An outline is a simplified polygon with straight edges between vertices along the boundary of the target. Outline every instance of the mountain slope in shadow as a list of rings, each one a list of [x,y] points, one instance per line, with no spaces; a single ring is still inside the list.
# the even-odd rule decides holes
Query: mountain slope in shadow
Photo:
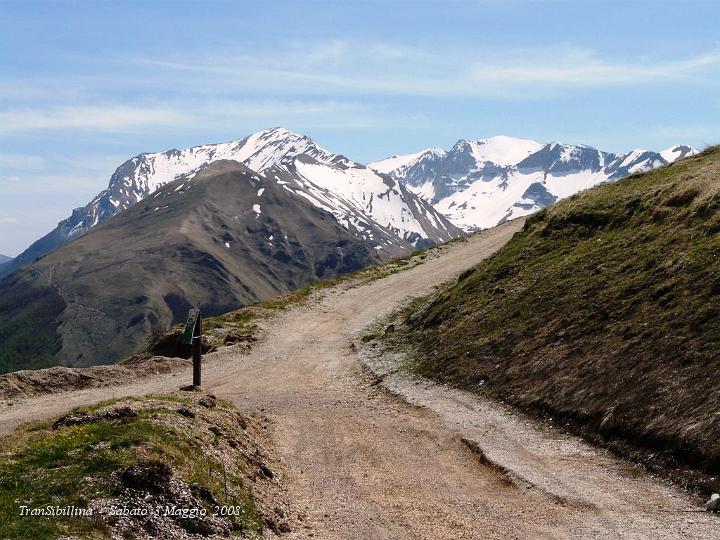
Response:
[[[0,265],[0,278],[78,238],[93,228],[150,196],[158,189],[179,178],[195,173],[210,164],[222,160],[238,161],[269,179],[273,178],[315,206],[334,215],[338,222],[385,255],[397,255],[461,236],[462,232],[427,202],[404,187],[399,181],[325,149],[308,137],[282,128],[274,128],[254,133],[241,140],[136,155],[119,166],[111,176],[108,186],[86,205],[75,209],[51,231],[36,241],[6,265]]]
[[[0,372],[56,364],[78,366],[111,363],[140,349],[151,331],[184,320],[191,305],[200,307],[206,315],[218,314],[301,287],[314,280],[329,278],[381,261],[379,253],[344,229],[330,213],[322,210],[278,184],[234,161],[218,161],[199,171],[168,184],[144,200],[0,282],[0,335],[15,340],[0,356]]]

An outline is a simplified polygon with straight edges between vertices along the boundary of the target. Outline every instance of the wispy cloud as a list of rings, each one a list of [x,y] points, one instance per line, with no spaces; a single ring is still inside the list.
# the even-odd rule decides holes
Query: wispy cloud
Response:
[[[4,169],[41,170],[45,165],[45,158],[41,156],[25,154],[5,153],[0,153],[0,166]]]
[[[681,80],[708,68],[720,66],[720,51],[695,56],[674,61],[645,59],[637,59],[631,62],[613,62],[599,57],[594,51],[582,49],[570,49],[563,51],[548,51],[525,55],[525,60],[504,56],[488,61],[474,63],[469,71],[469,76],[478,82],[518,84],[528,83],[547,85],[600,86],[645,84],[665,80]]]
[[[89,104],[90,105],[56,106],[12,109],[0,111],[0,134],[8,134],[39,131],[60,130],[121,131],[150,127],[164,127],[185,125],[191,122],[191,116],[181,111],[170,109],[164,106],[152,106],[116,104],[101,105]],[[16,164],[20,160],[14,160]]]
[[[7,217],[4,217],[0,218],[0,225],[13,224],[18,223],[18,219],[17,218]]]
[[[56,129],[119,130],[149,126],[166,126],[179,125],[187,121],[187,116],[180,111],[158,107],[121,105],[93,105],[59,106],[44,108],[22,108],[0,111],[0,132],[5,134],[17,132]]]
[[[14,96],[5,110],[0,109],[0,135],[56,130],[121,132],[206,125],[224,126],[258,123],[265,125],[296,123],[308,128],[324,127],[363,128],[394,126],[416,126],[423,123],[422,115],[380,105],[384,100],[400,97],[461,98],[486,97],[505,100],[536,99],[586,88],[684,82],[693,77],[717,72],[720,67],[720,49],[682,58],[625,58],[621,61],[603,57],[593,50],[572,47],[490,50],[431,50],[383,42],[359,43],[342,40],[331,40],[310,45],[297,43],[249,54],[230,54],[211,51],[192,57],[125,58],[107,61],[116,67],[111,74],[31,84],[27,81],[6,81],[0,85],[0,95],[4,92]],[[36,88],[26,102],[22,100],[23,89]],[[113,102],[99,102],[97,96],[116,96]],[[42,100],[36,94],[44,88],[52,90]],[[53,96],[56,88],[70,89]]]
[[[637,85],[666,81],[680,81],[720,66],[720,49],[678,59],[639,57],[619,61],[603,57],[592,50],[573,47],[562,47],[492,51],[441,51],[397,46],[385,43],[356,44],[339,40],[304,48],[298,46],[252,55],[213,54],[180,61],[168,58],[135,59],[127,60],[135,65],[151,66],[170,76],[174,73],[202,73],[206,90],[220,83],[223,92],[241,86],[248,91],[270,91],[279,93],[333,94],[356,95],[360,94],[426,96],[472,96],[516,97],[527,96],[526,88],[562,89],[566,91],[577,87],[604,87],[616,85]],[[196,82],[188,81],[188,87],[192,89]]]
[[[302,122],[306,127],[329,127],[341,125],[347,128],[361,128],[416,124],[422,120],[421,115],[391,115],[381,106],[365,104],[359,101],[277,100],[220,99],[199,101],[185,98],[172,100],[164,105],[89,105],[17,109],[0,112],[0,135],[5,134],[54,130],[129,131],[152,127],[158,128],[177,127],[199,127],[211,124],[217,129],[245,123],[259,123],[263,125],[270,125]],[[16,164],[22,161],[22,156],[16,156],[11,160]]]
[[[308,128],[324,127],[329,128],[339,126],[356,129],[388,127],[402,125],[420,125],[423,121],[422,115],[400,113],[388,111],[384,106],[365,103],[357,100],[285,100],[281,99],[267,100],[224,100],[212,100],[197,106],[194,122],[198,123],[211,119],[220,126],[229,127],[245,123],[260,123],[266,125],[302,124]]]

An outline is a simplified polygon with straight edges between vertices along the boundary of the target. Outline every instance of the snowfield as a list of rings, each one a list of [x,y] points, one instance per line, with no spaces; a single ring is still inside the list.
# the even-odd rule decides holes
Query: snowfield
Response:
[[[622,154],[604,152],[585,145],[545,144],[527,139],[499,136],[476,140],[461,139],[451,149],[431,148],[404,155],[395,155],[367,166],[326,150],[311,139],[283,128],[260,131],[240,140],[137,155],[119,166],[111,177],[108,186],[84,207],[76,209],[50,233],[32,245],[7,267],[27,264],[152,195],[162,186],[182,178],[175,190],[180,193],[192,192],[196,173],[208,164],[221,160],[238,161],[315,206],[332,214],[342,226],[388,256],[396,256],[411,249],[449,240],[467,231],[490,227],[509,219],[526,215],[579,191],[638,172],[646,171],[698,152],[690,146],[675,145],[659,152],[638,149]],[[263,198],[263,188],[257,190],[257,198]]]
[[[315,206],[334,215],[339,223],[373,245],[394,246],[400,250],[448,240],[462,233],[430,204],[402,186],[399,181],[323,148],[307,137],[282,128],[275,128],[255,133],[241,140],[162,152],[141,154],[132,158],[119,167],[112,176],[108,188],[66,222],[71,224],[68,239],[82,234],[94,226],[155,193],[160,187],[182,178],[182,182],[174,190],[181,192],[191,189],[194,175],[205,166],[219,160],[239,161],[258,173],[263,174],[287,190],[305,199]],[[252,209],[260,217],[260,205],[255,204]],[[263,188],[257,190],[257,197],[263,197]]]
[[[385,172],[434,205],[436,209],[465,231],[471,231],[494,226],[507,220],[530,214],[561,199],[604,182],[614,181],[633,173],[645,172],[698,152],[693,147],[676,145],[659,152],[638,149],[622,154],[604,152],[588,146],[557,143],[543,144],[527,139],[499,136],[478,140],[460,140],[448,151],[432,149],[370,163],[370,167]]]

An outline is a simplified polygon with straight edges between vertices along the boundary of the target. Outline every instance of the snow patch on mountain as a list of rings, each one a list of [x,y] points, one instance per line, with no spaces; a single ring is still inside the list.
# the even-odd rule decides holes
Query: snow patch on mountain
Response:
[[[305,159],[297,159],[288,169],[297,176],[296,182],[303,188],[300,194],[315,204],[333,213],[340,223],[359,232],[364,239],[369,241],[378,240],[372,230],[375,225],[396,237],[417,247],[424,240],[439,241],[453,238],[457,233],[447,220],[430,205],[409,191],[397,181],[361,164],[347,164],[343,167],[331,167]]]
[[[543,145],[532,140],[515,138],[504,136],[497,136],[489,138],[475,141],[469,140],[461,140],[456,145],[467,145],[471,154],[478,163],[489,162],[498,165],[509,165],[517,163],[528,156],[542,148]]]
[[[260,174],[270,170],[270,178],[324,210],[331,212],[341,223],[357,232],[362,229],[362,236],[373,244],[396,245],[397,249],[386,251],[386,255],[399,254],[413,246],[418,247],[454,238],[463,233],[430,205],[392,179],[321,147],[311,139],[283,128],[274,128],[255,133],[243,139],[225,143],[204,145],[180,150],[141,154],[126,161],[112,174],[108,187],[84,207],[75,209],[70,217],[59,223],[56,229],[35,243],[21,255],[20,262],[24,264],[49,252],[157,192],[159,188],[182,177],[182,181],[174,190],[180,193],[192,190],[193,180],[198,171],[218,160],[232,160],[240,162]],[[263,196],[263,189],[258,189],[257,196]]]
[[[561,199],[604,182],[613,181],[634,173],[645,172],[699,152],[692,147],[677,145],[659,152],[638,149],[622,154],[604,152],[586,145],[571,145],[556,142],[541,144],[531,140],[500,136],[476,141],[461,139],[448,151],[422,152],[405,156],[398,168],[389,171],[389,175],[407,185],[412,191],[433,203],[436,208],[456,225],[467,231],[490,227],[511,219],[532,213]],[[378,163],[386,170],[393,161],[384,160],[369,165],[374,166]]]
[[[406,166],[416,161],[427,154],[445,154],[444,150],[437,148],[430,148],[419,152],[403,155],[394,155],[379,161],[367,164],[369,167],[382,173],[388,173]]]
[[[300,155],[308,155],[323,163],[342,161],[344,159],[329,152],[307,137],[292,132],[283,128],[275,128],[255,133],[241,140],[218,144],[203,145],[181,150],[170,150],[163,152],[142,154],[133,158],[121,166],[111,180],[109,189],[116,189],[121,195],[120,200],[124,200],[123,209],[144,198],[166,184],[182,176],[188,175],[213,162],[226,159],[242,162],[251,169],[258,172]]]
[[[670,163],[678,159],[681,159],[688,156],[696,154],[698,151],[694,148],[690,146],[684,145],[675,145],[661,151],[660,154],[663,159]]]

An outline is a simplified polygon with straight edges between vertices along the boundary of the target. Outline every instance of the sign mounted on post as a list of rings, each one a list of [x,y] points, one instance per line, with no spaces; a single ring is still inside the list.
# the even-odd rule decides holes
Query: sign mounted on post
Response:
[[[200,309],[190,309],[183,336],[183,343],[192,346],[193,368],[193,386],[197,387],[201,386],[202,326],[200,313]]]
[[[195,329],[200,313],[199,309],[190,309],[188,317],[185,327],[183,337],[183,344],[192,345],[195,333]]]

